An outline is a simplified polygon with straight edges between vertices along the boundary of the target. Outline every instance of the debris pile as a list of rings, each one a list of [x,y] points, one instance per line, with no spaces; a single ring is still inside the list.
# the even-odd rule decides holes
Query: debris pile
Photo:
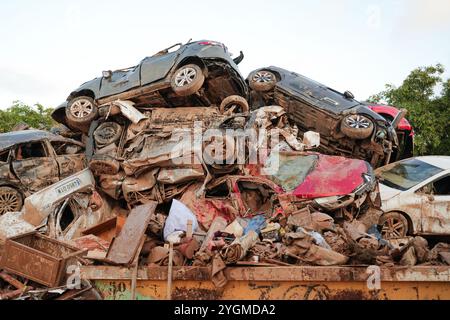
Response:
[[[244,57],[233,60],[189,59],[177,67],[174,61],[164,83],[142,79],[140,87],[115,92],[113,83],[118,75],[130,79],[150,72],[148,66],[156,56],[160,64],[167,53],[166,49],[145,61],[136,69],[107,72],[102,79],[109,94],[91,95],[90,83],[85,84],[80,92],[74,91],[63,106],[55,111],[55,119],[76,130],[85,144],[39,131],[21,131],[0,138],[2,147],[17,156],[24,143],[34,142],[25,153],[30,153],[28,167],[23,163],[12,164],[27,192],[23,194],[23,205],[10,205],[0,212],[0,270],[0,299],[83,299],[99,297],[90,283],[77,276],[77,266],[90,266],[163,267],[190,266],[210,267],[213,283],[221,288],[228,282],[223,271],[230,266],[345,266],[354,265],[405,266],[450,264],[450,244],[440,243],[431,248],[423,237],[408,237],[386,240],[379,222],[382,215],[379,187],[370,162],[375,165],[388,159],[393,146],[390,138],[391,130],[379,118],[377,132],[367,117],[359,118],[358,126],[346,127],[347,138],[334,133],[322,137],[324,131],[314,132],[309,120],[317,116],[317,111],[303,114],[292,110],[285,92],[275,86],[280,70],[258,71],[245,83],[235,65]],[[53,179],[43,180],[36,176],[48,166],[35,160],[43,143],[46,148],[55,147],[57,167]],[[194,46],[206,46],[216,55],[227,49],[222,44],[200,41]],[[14,193],[17,204],[22,203],[22,193]],[[354,100],[347,92],[341,99]],[[357,120],[345,116],[350,125]],[[192,62],[204,63],[202,69]],[[327,120],[323,124],[336,128]],[[341,145],[333,143],[342,138]]]

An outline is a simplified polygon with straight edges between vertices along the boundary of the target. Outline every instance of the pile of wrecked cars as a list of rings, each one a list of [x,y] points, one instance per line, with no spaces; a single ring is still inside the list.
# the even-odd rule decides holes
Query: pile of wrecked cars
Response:
[[[391,107],[372,106],[356,101],[350,92],[341,93],[296,73],[275,67],[257,69],[245,80],[237,67],[244,55],[233,59],[226,46],[215,41],[198,41],[174,46],[145,59],[132,68],[106,72],[72,92],[64,103],[53,112],[54,119],[82,136],[80,142],[42,131],[28,130],[0,135],[2,179],[0,183],[0,299],[347,299],[450,298],[449,278],[450,244],[440,238],[428,240],[424,236],[449,236],[450,227],[439,229],[448,217],[448,179],[450,167],[448,158],[400,160],[412,152],[399,137],[402,130],[412,139],[414,130],[405,127],[405,112]],[[407,211],[411,190],[425,192],[421,199],[438,202],[428,215],[418,203],[415,210]]]

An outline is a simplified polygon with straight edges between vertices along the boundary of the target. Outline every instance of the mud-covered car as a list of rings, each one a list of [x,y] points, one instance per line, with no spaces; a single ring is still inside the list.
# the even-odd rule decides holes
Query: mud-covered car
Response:
[[[251,73],[247,80],[251,89],[251,104],[253,108],[274,104],[282,106],[287,111],[289,118],[298,125],[300,132],[314,131],[321,134],[321,144],[319,151],[329,154],[353,157],[368,161],[375,167],[389,163],[392,151],[398,146],[396,132],[388,121],[365,105],[357,101],[350,92],[341,93],[315,81],[296,73],[276,67],[269,67],[256,70]]]
[[[144,59],[137,65],[130,68],[114,71],[104,71],[102,77],[96,78],[83,84],[69,95],[66,102],[59,106],[52,115],[55,120],[68,126],[72,129],[87,132],[89,125],[98,115],[98,106],[120,99],[133,101],[137,107],[146,106],[168,107],[185,106],[201,106],[220,105],[224,99],[232,95],[237,95],[247,99],[248,89],[237,65],[243,60],[243,54],[233,60],[226,46],[221,43],[213,41],[198,41],[185,44],[178,44],[161,51],[155,55]]]
[[[380,190],[382,202],[382,210],[385,212],[378,223],[383,226],[382,233],[386,239],[401,238],[411,235],[450,235],[450,156],[427,156],[407,159],[377,169],[376,173],[380,180]]]
[[[86,164],[84,152],[84,145],[77,141],[59,136],[45,131],[35,130],[27,130],[0,134],[0,215],[9,212],[21,211],[24,199],[33,193],[57,182],[61,179],[69,176],[85,168]]]
[[[347,215],[353,217],[361,215],[370,209],[379,207],[379,195],[374,174],[371,166],[365,161],[334,156],[329,156],[311,152],[282,152],[273,154],[269,157],[265,167],[249,167],[248,175],[238,176],[229,175],[218,179],[208,185],[200,199],[197,195],[202,185],[192,185],[183,195],[181,199],[195,214],[200,224],[207,229],[217,216],[222,216],[230,223],[237,217],[250,217],[261,214],[271,217],[281,212],[288,214],[309,206],[314,209],[332,214],[336,218],[343,218]],[[274,161],[277,161],[278,170],[269,172]]]

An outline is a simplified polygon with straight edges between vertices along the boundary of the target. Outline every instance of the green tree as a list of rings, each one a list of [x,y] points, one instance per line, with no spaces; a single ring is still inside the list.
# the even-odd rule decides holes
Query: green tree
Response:
[[[0,110],[0,132],[4,133],[12,130],[17,124],[24,123],[28,125],[33,128],[38,129],[48,130],[56,123],[52,120],[51,115],[53,109],[43,107],[42,105],[38,104],[32,107],[25,104],[19,101],[15,101],[12,106],[5,110]]]
[[[388,83],[385,87],[385,90],[369,98],[369,102],[378,103],[383,102],[398,107],[404,108],[408,110],[407,118],[413,126],[416,132],[415,143],[415,151],[417,155],[450,155],[450,79],[443,80],[444,67],[440,64],[434,66],[420,67],[412,71],[399,87]],[[435,95],[441,86],[442,89]]]

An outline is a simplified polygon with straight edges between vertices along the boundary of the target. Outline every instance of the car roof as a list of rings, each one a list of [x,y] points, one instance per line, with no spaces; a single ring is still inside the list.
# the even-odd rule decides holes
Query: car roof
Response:
[[[293,90],[302,96],[302,98],[315,106],[335,113],[339,113],[356,107],[366,107],[365,105],[353,98],[346,98],[344,94],[317,81],[295,72],[274,66],[271,66],[263,69],[277,72],[282,78],[280,82],[278,82],[278,86],[286,90],[292,91]],[[333,101],[338,104],[336,105],[326,101]],[[378,116],[374,111],[373,113]]]
[[[423,156],[419,157],[414,158],[444,170],[449,170],[450,168],[450,156]]]
[[[53,141],[70,142],[78,145],[83,146],[83,144],[75,140],[69,139],[46,131],[40,130],[26,130],[22,131],[17,131],[0,134],[0,151],[4,150],[13,146],[19,144],[38,141],[45,139]]]

